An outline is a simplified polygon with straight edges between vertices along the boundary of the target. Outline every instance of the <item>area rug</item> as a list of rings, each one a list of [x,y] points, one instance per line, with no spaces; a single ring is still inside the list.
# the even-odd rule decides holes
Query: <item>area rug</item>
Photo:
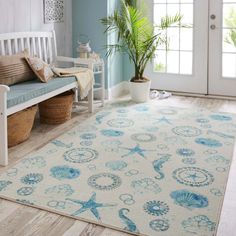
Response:
[[[171,107],[160,107],[157,102],[138,105],[128,102],[124,102],[107,106],[104,110],[27,157],[0,175],[0,193],[2,198],[28,205],[85,221],[138,235],[155,235],[172,236],[199,235],[204,236],[216,234],[233,152],[236,129],[236,118],[233,114],[215,113],[203,110],[193,110]]]

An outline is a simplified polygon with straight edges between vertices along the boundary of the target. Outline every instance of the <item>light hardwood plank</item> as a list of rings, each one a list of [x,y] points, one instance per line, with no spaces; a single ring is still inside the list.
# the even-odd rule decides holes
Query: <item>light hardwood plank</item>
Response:
[[[6,236],[15,235],[13,236],[18,235],[18,233],[21,229],[25,225],[40,211],[34,208],[22,206],[22,207],[19,208],[6,218],[1,221],[0,224],[0,235]]]
[[[88,224],[83,231],[84,232],[82,232],[78,235],[83,236],[101,236],[101,235],[105,228],[97,225],[89,224]]]
[[[74,224],[61,236],[69,236],[76,235],[80,235],[83,231],[88,225],[89,224],[81,221],[75,221]]]
[[[53,222],[48,229],[44,230],[43,231],[43,235],[52,236],[56,236],[63,235],[63,233],[67,231],[73,225],[75,220],[71,219],[72,218],[64,217],[60,216],[57,220]]]
[[[40,211],[38,213],[24,225],[23,226],[15,235],[18,236],[24,235],[25,236],[43,236],[45,232],[43,231],[47,231],[60,217],[59,215],[53,214],[48,212]]]
[[[20,205],[16,203],[11,202],[4,200],[0,199],[0,222],[1,222],[14,212],[19,208],[21,208],[21,205]]]

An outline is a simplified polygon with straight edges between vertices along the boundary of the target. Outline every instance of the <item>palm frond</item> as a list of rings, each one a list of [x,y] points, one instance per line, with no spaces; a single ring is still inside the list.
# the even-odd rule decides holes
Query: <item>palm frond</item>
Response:
[[[130,6],[137,7],[138,1],[136,0],[125,0],[125,3]]]
[[[161,24],[156,33],[156,27],[154,27],[152,23],[142,10],[136,7],[137,0],[121,0],[121,6],[120,10],[115,10],[112,15],[101,20],[102,24],[106,26],[105,33],[117,33],[117,43],[111,45],[107,45],[107,56],[110,56],[114,53],[120,52],[123,53],[127,53],[130,59],[134,63],[135,69],[135,77],[139,78],[143,77],[144,70],[148,62],[153,58],[158,46],[164,43],[168,48],[168,40],[164,32],[166,28],[173,26],[179,26],[182,18],[178,13],[174,16],[167,16],[161,20]]]
[[[180,27],[180,23],[183,17],[178,13],[174,16],[168,16],[168,15],[162,18],[161,21],[160,27],[162,30],[166,29],[170,27]]]

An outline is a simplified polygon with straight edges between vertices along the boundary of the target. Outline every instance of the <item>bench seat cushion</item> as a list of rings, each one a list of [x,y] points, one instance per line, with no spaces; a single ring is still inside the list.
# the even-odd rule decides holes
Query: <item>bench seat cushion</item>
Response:
[[[64,86],[68,85],[77,81],[75,77],[69,77],[65,78],[56,78],[51,80],[47,83],[43,83],[36,80],[30,81],[29,81],[11,86],[10,87],[10,92],[7,93],[7,108],[8,108],[21,104],[30,100],[41,96],[51,92]]]

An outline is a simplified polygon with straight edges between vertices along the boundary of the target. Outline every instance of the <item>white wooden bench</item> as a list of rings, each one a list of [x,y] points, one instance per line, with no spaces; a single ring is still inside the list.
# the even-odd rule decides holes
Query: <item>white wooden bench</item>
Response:
[[[55,63],[59,61],[63,62],[63,61],[75,63],[83,64],[89,68],[89,69],[93,69],[93,65],[87,60],[78,59],[65,57],[58,57],[57,52],[57,47],[55,33],[54,31],[50,32],[26,32],[12,33],[0,34],[0,55],[11,55],[16,54],[22,51],[27,48],[31,56],[36,55],[48,63]],[[75,81],[70,84],[68,84],[46,94],[8,108],[7,103],[7,96],[9,92],[11,87],[6,86],[0,84],[0,165],[4,166],[8,166],[8,153],[7,116],[11,115],[17,112],[37,104],[64,92],[69,90],[74,89],[76,93],[76,99],[78,102],[78,83]],[[89,112],[93,112],[93,87],[88,95],[88,106]]]

